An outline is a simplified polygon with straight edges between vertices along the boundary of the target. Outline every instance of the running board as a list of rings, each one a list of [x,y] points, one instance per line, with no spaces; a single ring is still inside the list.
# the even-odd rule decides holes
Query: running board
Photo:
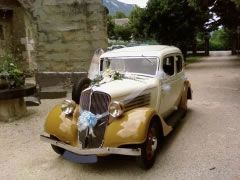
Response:
[[[178,110],[172,113],[171,115],[164,119],[167,124],[168,125],[174,127],[180,119],[181,119],[185,116],[186,112],[186,110],[180,109],[178,109]]]

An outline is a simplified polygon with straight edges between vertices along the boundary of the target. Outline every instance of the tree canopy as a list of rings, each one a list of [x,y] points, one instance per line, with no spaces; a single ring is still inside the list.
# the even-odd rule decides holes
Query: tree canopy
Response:
[[[118,25],[114,23],[114,19],[122,18],[126,17],[124,14],[124,17],[122,12],[117,12],[115,16],[111,17],[113,16],[108,15],[107,20],[107,30],[108,36],[110,39],[119,40],[129,41],[131,38],[132,34],[132,30],[129,24],[125,25]]]
[[[181,48],[185,53],[187,49],[187,45],[191,43],[195,37],[197,32],[200,29],[202,29],[204,24],[208,18],[206,13],[202,9],[195,6],[195,2],[191,0],[191,4],[188,0],[149,0],[146,9],[142,10],[136,7],[130,16],[130,21],[134,31],[134,38],[139,39],[137,38],[153,39],[157,40],[159,43],[164,44],[175,45]]]
[[[216,31],[220,26],[224,27],[224,31],[218,31],[218,37],[222,37],[219,34],[225,35],[224,38],[230,38],[225,42],[232,43],[232,47],[236,49],[237,44],[237,30],[240,25],[240,0],[149,0],[146,8],[135,7],[129,17],[130,21],[130,25],[125,27],[118,27],[109,22],[107,26],[111,27],[109,34],[114,35],[116,39],[124,39],[129,40],[131,36],[136,40],[144,41],[149,40],[155,40],[162,44],[174,45],[179,47],[184,53],[190,48],[196,47],[197,37],[199,33],[205,42],[208,42],[210,32]],[[118,12],[114,18],[125,18],[124,14]],[[205,44],[205,49],[208,49],[208,43]],[[212,44],[219,45],[218,43],[211,41]]]
[[[127,17],[123,12],[119,11],[117,11],[114,17],[114,18],[119,19],[123,18],[127,18]]]
[[[210,32],[217,30],[219,26],[225,27],[227,32],[234,35],[233,31],[234,32],[240,24],[240,0],[149,0],[146,8],[144,9],[137,7],[133,10],[130,16],[130,23],[132,27],[133,33],[133,37],[138,40],[141,39],[154,39],[163,44],[175,45],[181,48],[184,53],[188,48],[189,50],[189,45],[196,43],[196,38],[198,33],[202,31],[204,40],[208,41]],[[234,41],[234,37],[230,38]]]

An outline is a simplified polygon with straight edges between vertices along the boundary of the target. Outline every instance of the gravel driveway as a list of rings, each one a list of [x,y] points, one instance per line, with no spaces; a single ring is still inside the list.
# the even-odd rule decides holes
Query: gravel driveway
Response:
[[[43,130],[44,119],[49,111],[55,104],[60,103],[63,99],[55,100],[43,100],[41,106],[29,108],[29,116],[17,121],[10,123],[4,123],[0,122],[0,179],[90,179],[186,179],[215,179],[219,180],[224,179],[240,180],[240,59],[235,56],[224,56],[224,53],[215,53],[212,57],[205,58],[196,63],[189,65],[186,70],[194,91],[193,97],[193,101],[189,103],[189,111],[187,115],[178,125],[174,131],[167,138],[157,158],[155,166],[148,171],[141,170],[135,162],[134,158],[116,156],[112,156],[102,159],[97,164],[85,165],[76,164],[60,157],[51,150],[50,145],[39,140],[39,136]]]

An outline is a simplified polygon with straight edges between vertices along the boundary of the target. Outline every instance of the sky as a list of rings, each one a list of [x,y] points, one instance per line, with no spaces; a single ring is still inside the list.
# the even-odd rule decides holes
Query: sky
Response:
[[[117,1],[123,2],[129,4],[136,4],[141,7],[146,7],[146,4],[148,0],[119,0]]]

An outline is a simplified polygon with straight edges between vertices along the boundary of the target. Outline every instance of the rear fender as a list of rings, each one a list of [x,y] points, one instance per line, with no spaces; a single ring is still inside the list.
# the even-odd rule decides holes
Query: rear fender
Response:
[[[187,103],[186,103],[188,99],[192,99],[192,94],[191,85],[189,81],[187,80],[185,81],[184,82],[184,86],[182,91],[181,100],[179,106],[179,107],[183,109],[187,109]]]

